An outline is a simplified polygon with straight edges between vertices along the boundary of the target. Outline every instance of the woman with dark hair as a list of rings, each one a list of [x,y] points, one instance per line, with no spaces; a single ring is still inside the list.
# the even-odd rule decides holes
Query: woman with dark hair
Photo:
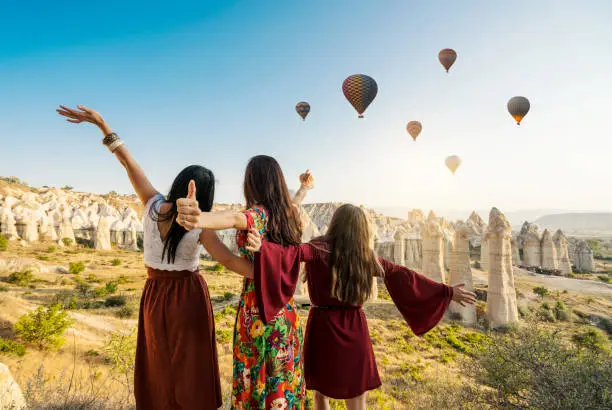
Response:
[[[303,409],[306,405],[306,395],[303,374],[302,344],[303,336],[295,303],[292,296],[270,321],[264,324],[260,315],[254,281],[247,278],[244,282],[235,325],[233,352],[234,366],[232,396],[232,409]],[[243,212],[202,212],[196,200],[187,198],[178,200],[178,222],[187,229],[222,229],[235,228],[239,230],[237,240],[240,252],[248,262],[253,260],[253,254],[247,243],[247,232],[254,228],[270,242],[284,246],[301,244],[301,231],[299,213],[295,202],[301,201],[306,191],[312,187],[312,177],[308,171],[300,176],[301,186],[292,203],[282,171],[277,161],[272,157],[261,155],[251,158],[247,166],[244,181],[244,192],[247,210]]]
[[[142,295],[140,307],[134,384],[137,408],[142,410],[193,409],[216,409],[222,406],[221,388],[216,347],[213,313],[206,281],[199,273],[199,258],[203,243],[214,258],[235,272],[252,277],[252,264],[247,260],[233,255],[220,241],[214,232],[195,230],[189,232],[177,223],[177,199],[189,195],[189,184],[198,188],[190,196],[198,200],[200,211],[210,211],[213,205],[215,179],[212,171],[200,166],[192,165],[181,171],[175,179],[169,193],[165,198],[152,185],[123,143],[97,112],[82,106],[75,110],[60,106],[57,112],[72,123],[88,122],[98,126],[104,135],[103,143],[117,158],[125,168],[133,187],[144,206],[144,259],[148,275]]]

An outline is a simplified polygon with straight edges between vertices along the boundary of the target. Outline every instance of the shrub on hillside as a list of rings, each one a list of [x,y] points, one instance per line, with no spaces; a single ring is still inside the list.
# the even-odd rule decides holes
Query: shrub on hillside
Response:
[[[533,288],[534,295],[535,294],[541,297],[542,299],[549,294],[549,292],[547,288],[543,286],[537,286]]]
[[[116,312],[116,316],[122,319],[132,318],[135,312],[134,308],[131,307],[126,305],[122,307]]]
[[[62,238],[62,243],[66,246],[71,246],[73,244],[73,240],[70,238]]]
[[[113,294],[117,292],[118,288],[118,283],[114,281],[111,281],[106,283],[105,288],[107,292],[107,294]]]
[[[554,313],[557,320],[562,321],[569,321],[571,318],[571,311],[563,301],[559,300],[558,300],[554,308]]]
[[[64,344],[63,332],[70,326],[71,322],[66,312],[62,310],[60,304],[56,304],[46,307],[39,307],[34,311],[20,317],[14,326],[14,331],[16,335],[25,341],[36,345],[41,349],[47,349],[51,347],[59,347]]]
[[[13,341],[0,338],[0,353],[9,354],[13,354],[20,357],[24,356],[26,352],[26,348],[23,344]]]
[[[127,304],[127,300],[125,296],[119,295],[115,296],[111,296],[106,299],[104,305],[107,307],[117,307],[124,306]]]
[[[112,260],[111,263],[112,266],[117,266],[121,265],[121,260],[117,258],[116,258]]]
[[[609,351],[608,344],[608,339],[603,332],[596,328],[591,328],[581,333],[577,334],[572,337],[572,340],[577,346],[591,350],[591,351],[601,353]]]
[[[0,251],[6,251],[8,248],[8,240],[5,235],[1,234],[0,235]]]
[[[31,271],[27,270],[28,271],[15,272],[11,273],[7,279],[7,282],[19,286],[28,286],[34,279],[33,275]]]
[[[105,344],[103,350],[105,354],[108,358],[112,365],[114,370],[122,374],[131,375],[134,371],[136,351],[136,327],[128,333],[120,332],[113,332]]]
[[[85,270],[85,266],[83,262],[70,262],[69,265],[69,273],[71,274],[75,274],[75,275],[79,274]]]
[[[554,409],[611,408],[612,398],[604,380],[612,380],[612,359],[610,355],[580,348],[563,342],[558,333],[549,331],[536,324],[532,324],[519,330],[511,337],[500,335],[494,336],[493,343],[487,344],[477,357],[476,366],[476,373],[480,380],[497,390],[504,407],[536,408],[545,410]]]

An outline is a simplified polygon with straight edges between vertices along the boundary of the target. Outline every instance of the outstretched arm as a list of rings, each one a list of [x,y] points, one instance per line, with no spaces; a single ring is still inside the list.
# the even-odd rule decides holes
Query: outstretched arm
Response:
[[[232,271],[248,278],[253,279],[253,264],[245,258],[239,257],[230,251],[222,242],[214,231],[208,230],[203,230],[200,234],[200,241],[211,255],[216,261]],[[261,246],[261,237],[255,232],[249,232],[248,237],[248,245],[246,249],[254,251]]]
[[[299,176],[301,185],[299,189],[294,196],[292,202],[296,205],[300,205],[304,199],[306,195],[308,190],[314,188],[314,179],[312,175],[309,170],[305,170],[307,171]]]
[[[149,199],[159,193],[152,185],[142,169],[134,159],[124,144],[112,130],[99,113],[86,107],[79,105],[76,110],[65,107],[60,105],[60,109],[55,110],[62,116],[67,117],[67,121],[73,123],[78,124],[84,122],[90,123],[96,125],[101,131],[104,136],[103,142],[117,158],[126,170],[131,183],[142,203],[146,205]]]
[[[248,222],[245,213],[234,211],[210,212],[201,212],[198,202],[195,198],[196,191],[195,182],[191,179],[188,189],[188,197],[177,199],[177,209],[178,211],[177,222],[187,230],[200,229],[221,230],[234,228],[240,230],[244,230],[248,229]]]

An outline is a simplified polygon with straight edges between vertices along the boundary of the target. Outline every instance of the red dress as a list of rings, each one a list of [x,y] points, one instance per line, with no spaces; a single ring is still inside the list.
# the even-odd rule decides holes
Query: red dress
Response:
[[[307,388],[336,399],[346,399],[358,396],[381,385],[365,315],[360,306],[348,305],[331,296],[331,270],[328,264],[327,243],[319,241],[285,248],[264,241],[260,252],[255,259],[255,274],[256,290],[262,294],[260,311],[266,311],[265,316],[273,315],[279,305],[295,288],[299,274],[299,261],[305,261],[310,298],[313,306],[309,314],[304,346],[305,376]],[[408,269],[380,259],[385,272],[384,281],[392,299],[415,334],[420,335],[430,330],[441,320],[452,298],[452,288],[430,280]],[[280,277],[267,274],[272,269],[284,272]]]

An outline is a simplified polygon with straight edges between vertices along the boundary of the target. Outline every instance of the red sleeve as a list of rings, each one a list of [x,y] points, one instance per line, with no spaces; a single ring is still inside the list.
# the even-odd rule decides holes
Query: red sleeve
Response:
[[[299,278],[300,266],[301,246],[289,246],[285,247],[263,240],[260,251],[255,253],[254,262],[254,274],[255,288],[260,316],[265,325],[273,319],[277,314],[289,301],[294,295]]]
[[[452,287],[431,280],[407,268],[399,266],[380,258],[381,263],[385,272],[385,284],[394,303],[410,327],[416,335],[422,335],[435,327],[442,318],[448,307],[453,295]]]
[[[299,257],[301,262],[311,262],[314,260],[316,251],[310,243],[307,243],[299,245],[300,251],[300,253]]]

